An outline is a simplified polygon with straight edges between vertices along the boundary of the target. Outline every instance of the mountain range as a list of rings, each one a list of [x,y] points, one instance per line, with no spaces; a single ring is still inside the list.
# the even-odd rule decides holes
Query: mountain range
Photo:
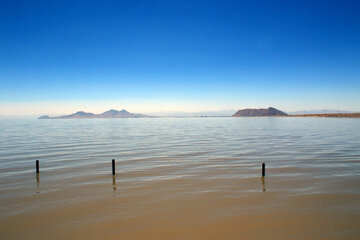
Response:
[[[45,115],[38,118],[39,119],[67,119],[86,118],[145,118],[154,117],[148,115],[131,113],[127,111],[124,109],[120,111],[112,109],[107,111],[100,114],[88,113],[83,111],[79,111],[73,114],[60,116],[52,117]]]
[[[332,109],[320,109],[316,110],[306,110],[300,111],[290,112],[288,113],[292,115],[296,115],[313,114],[326,114],[343,113],[353,113],[353,111],[347,111]]]

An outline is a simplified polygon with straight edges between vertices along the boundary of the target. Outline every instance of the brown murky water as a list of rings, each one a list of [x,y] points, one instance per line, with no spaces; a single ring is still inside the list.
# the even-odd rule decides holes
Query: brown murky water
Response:
[[[262,118],[200,118],[196,119],[107,119],[77,120],[21,120],[0,122],[0,239],[360,239],[360,119]],[[116,158],[116,177],[111,176],[111,158]],[[40,175],[35,174],[35,159],[40,159]],[[266,178],[261,177],[261,162],[266,162]]]

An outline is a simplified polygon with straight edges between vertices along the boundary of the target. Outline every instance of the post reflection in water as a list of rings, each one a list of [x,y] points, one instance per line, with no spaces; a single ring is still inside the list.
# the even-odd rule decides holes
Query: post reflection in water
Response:
[[[266,191],[265,182],[265,177],[262,177],[262,191],[265,192]]]
[[[114,174],[112,177],[113,187],[113,191],[115,191],[117,189],[116,184],[116,178]]]
[[[40,182],[39,173],[36,173],[37,187],[37,192],[35,193],[40,193]]]

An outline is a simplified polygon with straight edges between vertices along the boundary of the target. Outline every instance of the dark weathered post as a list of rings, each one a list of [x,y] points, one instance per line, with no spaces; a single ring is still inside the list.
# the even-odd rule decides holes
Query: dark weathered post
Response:
[[[36,173],[39,173],[39,160],[36,160]]]
[[[262,163],[262,175],[264,178],[265,174],[265,163]]]
[[[115,159],[112,159],[112,175],[115,175]]]

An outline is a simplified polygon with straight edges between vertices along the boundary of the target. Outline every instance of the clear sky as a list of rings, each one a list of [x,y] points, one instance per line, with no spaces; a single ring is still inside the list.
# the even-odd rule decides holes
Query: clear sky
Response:
[[[316,109],[334,109],[360,111],[360,1],[304,1],[228,1],[224,0],[214,1],[91,1],[37,1],[5,0],[0,2],[0,114],[48,114],[69,113],[79,110],[91,111],[98,113],[112,108],[128,110],[132,112],[183,111],[203,111],[273,106],[285,111]]]

